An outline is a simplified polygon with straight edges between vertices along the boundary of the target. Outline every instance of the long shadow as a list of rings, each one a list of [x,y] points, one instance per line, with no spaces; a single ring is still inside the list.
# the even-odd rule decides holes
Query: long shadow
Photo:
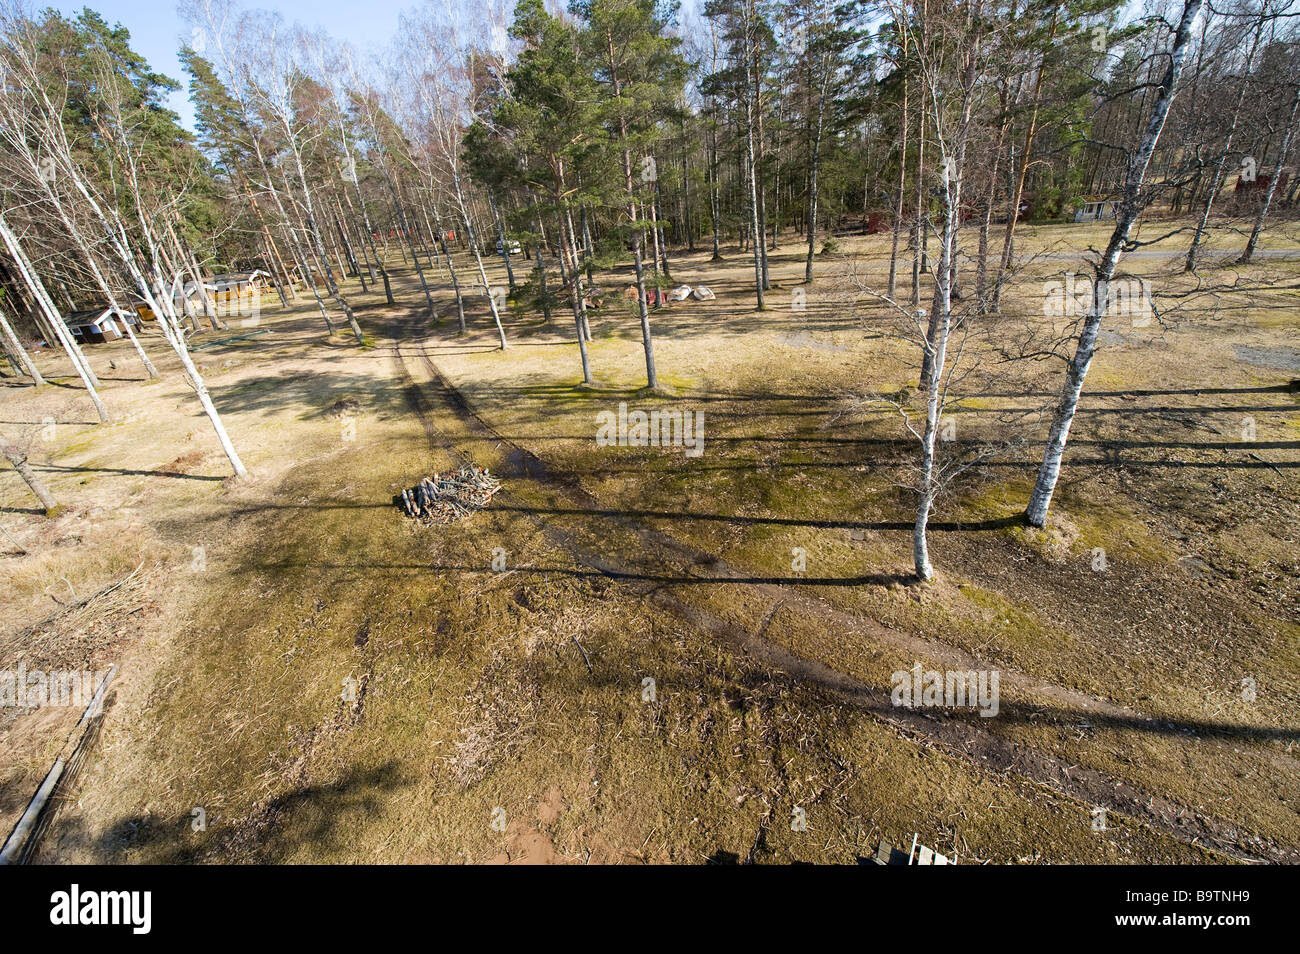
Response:
[[[1077,409],[1077,414],[1116,414],[1139,415],[1154,413],[1228,414],[1248,411],[1255,412],[1279,412],[1300,413],[1300,404],[1282,405],[1233,405],[1211,406],[1179,405],[1152,405],[1125,407],[1092,407],[1085,404]],[[1002,414],[1035,409],[1017,408],[967,408],[959,407],[954,409],[954,413],[969,414]]]
[[[1296,384],[1286,384],[1250,387],[1220,388],[1152,389],[1139,389],[1108,391],[1085,391],[1082,400],[1092,397],[1109,398],[1162,396],[1196,396],[1214,394],[1243,394],[1296,393],[1298,389]],[[972,398],[989,398],[1010,399],[1026,397],[1059,398],[1059,392],[989,392],[968,395]]]
[[[1251,450],[1300,450],[1300,441],[1153,441],[1075,438],[1071,442],[1071,446],[1134,449]],[[705,434],[704,445],[713,444],[837,445],[855,447],[875,447],[901,449],[913,448],[918,444],[914,439],[896,438],[822,436],[730,436]],[[594,444],[593,434],[575,435],[570,434],[552,435],[517,435],[501,434],[500,437],[517,444],[565,441]],[[942,442],[948,448],[974,449],[984,446],[983,441],[958,439]]]
[[[79,380],[75,384],[70,381],[53,379],[47,376],[45,380],[46,385],[62,389],[73,391],[85,391]],[[6,381],[2,382],[3,386],[11,388],[34,387],[29,379],[22,380]]]
[[[342,848],[343,835],[338,830],[338,823],[345,812],[359,809],[373,814],[380,806],[380,799],[412,783],[404,780],[398,760],[391,760],[368,770],[353,770],[336,782],[298,787],[268,800],[253,819],[225,820],[214,837],[205,839],[191,830],[192,817],[165,818],[154,815],[137,815],[124,817],[98,835],[91,835],[75,817],[59,825],[59,843],[71,847],[91,847],[100,858],[114,858],[129,850],[153,849],[151,860],[164,864],[187,864],[225,860],[227,853],[236,853],[236,860],[269,862],[288,856],[299,843],[329,849]],[[301,838],[287,843],[282,833],[294,810],[317,802],[324,810],[315,813],[315,820]],[[237,822],[247,821],[260,840],[249,845],[245,828]]]
[[[354,503],[326,502],[315,502],[307,504],[291,504],[266,502],[235,507],[228,512],[234,516],[247,516],[259,513],[279,511],[304,510],[316,512],[330,510],[396,509],[392,502]]]
[[[911,712],[925,713],[926,717],[958,721],[974,726],[987,728],[1007,723],[1034,726],[1055,725],[1073,728],[1082,725],[1095,729],[1100,728],[1121,731],[1135,731],[1170,737],[1191,736],[1260,742],[1300,740],[1300,727],[1263,727],[1186,718],[1158,719],[1096,712],[1081,708],[1014,702],[1002,702],[996,716],[984,718],[974,711],[955,712],[949,709],[918,709]],[[881,690],[884,697],[879,703],[868,707],[882,715],[898,714],[900,709],[889,702],[887,690]]]
[[[776,392],[720,391],[684,390],[674,396],[680,399],[689,398],[702,401],[717,402],[731,401],[756,403],[788,402],[831,403],[841,401],[843,396],[832,394],[797,394]],[[1127,397],[1226,394],[1247,394],[1296,393],[1297,387],[1290,384],[1235,388],[1143,389],[1116,391],[1086,391],[1083,398],[1120,398]],[[980,392],[967,395],[950,395],[952,401],[968,399],[996,399],[1059,398],[1059,392],[1025,391],[1021,392]],[[481,389],[481,393],[544,394],[556,388],[552,385],[523,385],[518,387],[490,387]],[[1282,409],[1298,410],[1298,406],[1291,405]],[[636,393],[636,388],[628,388],[627,393]]]
[[[755,659],[732,678],[742,687],[754,689],[776,682],[794,693],[811,689],[833,693],[880,717],[908,720],[920,732],[930,734],[932,725],[942,734],[944,726],[959,723],[971,729],[995,730],[1002,725],[1056,726],[1077,732],[1080,727],[1090,730],[1103,729],[1138,732],[1171,737],[1219,738],[1254,742],[1291,741],[1300,739],[1300,728],[1249,725],[1188,717],[1156,718],[1136,713],[1106,712],[1053,702],[1049,703],[1023,702],[1000,699],[996,715],[981,717],[976,706],[929,706],[909,707],[893,704],[890,684],[872,685],[817,662],[815,671],[801,669],[809,661],[773,642],[776,652],[783,658]],[[623,691],[626,687],[626,673],[620,666],[604,667],[597,661],[594,675],[578,675],[583,684]],[[679,674],[674,685],[676,690],[710,692],[709,688]],[[1037,746],[1006,738],[1013,747],[1030,752],[1042,750]],[[551,678],[561,692],[569,689],[558,674]]]
[[[716,412],[724,419],[746,416],[755,413],[743,406],[752,404],[785,405],[782,409],[761,412],[774,417],[823,417],[826,406],[842,402],[843,397],[831,395],[791,394],[761,395],[743,392],[688,392],[654,396],[655,403],[671,402],[736,405],[735,409]],[[580,402],[595,408],[594,401],[645,399],[644,389],[636,387],[616,387],[582,390],[566,384],[522,382],[511,386],[467,387],[467,392],[487,404],[525,400]],[[1196,414],[1201,415],[1249,413],[1300,413],[1300,404],[1180,405],[1169,404],[1113,407],[1096,407],[1085,402],[1076,412],[1080,415]],[[974,394],[963,397],[952,396],[954,414],[977,416],[1031,414],[1045,409],[1036,406],[978,407],[961,407],[961,400],[1046,398],[1050,395],[1027,394]],[[1289,389],[1284,387],[1217,389],[1216,393],[1283,393]],[[1108,392],[1091,397],[1120,397],[1142,392]],[[883,407],[869,409],[882,414],[894,414],[893,408]],[[1169,392],[1199,395],[1204,391]]]
[[[1300,469],[1300,461],[1210,461],[1138,460],[1115,456],[1087,458],[1066,457],[1066,462],[1071,468],[1092,467],[1100,468],[1149,469],[1171,468],[1176,469],[1232,470],[1272,469]],[[757,463],[748,461],[732,464],[700,464],[697,459],[691,459],[690,472],[744,472],[789,470],[794,471],[813,470],[853,469],[865,466],[894,468],[902,465],[895,459],[872,461],[777,461]],[[994,470],[1036,470],[1042,465],[1040,460],[989,460],[980,462],[979,469]],[[626,467],[601,466],[584,469],[582,474],[645,473],[648,468],[644,463],[632,462]]]
[[[27,426],[39,426],[43,425],[43,421],[23,420],[0,420],[0,425]],[[96,420],[87,419],[82,421],[75,421],[65,420],[56,422],[63,426],[95,426],[103,423]]]
[[[748,576],[704,577],[675,574],[594,569],[558,566],[511,567],[511,572],[535,577],[562,576],[577,579],[598,579],[653,583],[663,585],[716,585],[758,584],[856,587],[914,583],[917,578],[912,574],[878,573],[847,577]],[[363,572],[377,570],[426,573],[430,571],[463,573],[472,575],[499,576],[499,571],[477,566],[451,564],[383,563],[369,562],[353,564],[296,561],[268,561],[256,563],[245,561],[238,568],[238,572],[268,572],[300,569]]]
[[[488,348],[461,348],[453,347],[454,342],[446,344],[435,344],[430,346],[440,354],[479,353],[485,351],[499,351],[500,347]],[[576,341],[533,341],[525,340],[518,342],[511,342],[511,348],[535,348],[557,346],[575,347],[577,343]]]
[[[865,467],[872,472],[892,471],[904,465],[894,458],[872,461],[802,461],[744,462],[733,464],[701,464],[693,461],[689,469],[693,473],[715,472],[720,473],[788,472],[854,470]],[[1219,470],[1300,469],[1300,462],[1234,461],[1211,462],[1145,461],[1117,457],[1099,458],[1067,458],[1066,462],[1071,469],[1096,469],[1157,470],[1161,468]],[[591,477],[632,474],[642,475],[652,472],[645,464],[630,461],[627,467],[603,466],[584,469],[582,475]],[[981,470],[1004,470],[1037,471],[1042,461],[1025,459],[1021,461],[995,460],[980,462]]]
[[[721,514],[623,509],[583,509],[543,508],[494,503],[491,510],[513,512],[541,517],[594,516],[616,519],[626,518],[664,520],[685,523],[694,521],[741,525],[783,526],[829,529],[894,531],[911,531],[914,525],[912,520],[896,521],[858,521],[838,519],[814,519],[728,515]],[[992,531],[1024,525],[1024,513],[1018,512],[1011,515],[974,521],[930,521],[929,528],[936,531]]]
[[[143,470],[116,468],[101,468],[48,464],[35,464],[35,469],[48,472],[83,473],[109,473],[128,476],[144,476],[194,480],[210,482],[221,482],[227,478],[216,476],[208,476],[158,470]]]

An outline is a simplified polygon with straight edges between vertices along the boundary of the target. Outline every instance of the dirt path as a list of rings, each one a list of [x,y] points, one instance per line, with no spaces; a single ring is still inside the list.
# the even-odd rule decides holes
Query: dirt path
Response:
[[[992,772],[1017,774],[1090,806],[1099,804],[1192,845],[1205,847],[1242,861],[1300,862],[1300,852],[1244,832],[1228,821],[1204,815],[1097,770],[1066,762],[951,715],[893,707],[887,689],[871,686],[821,663],[804,658],[764,637],[767,626],[780,610],[793,610],[907,653],[937,659],[956,669],[982,669],[982,661],[954,646],[896,632],[838,609],[820,599],[768,578],[754,577],[622,513],[612,513],[568,475],[502,435],[474,411],[436,366],[414,327],[412,341],[393,341],[395,365],[412,411],[419,417],[431,446],[483,465],[486,454],[498,458],[491,464],[507,482],[498,499],[534,521],[547,538],[584,565],[624,585],[659,608],[723,638],[729,645],[804,684],[811,683],[862,709],[922,745],[933,745]],[[509,489],[512,481],[532,481],[583,511],[607,518],[641,542],[644,554],[667,558],[665,566],[646,572],[608,551],[598,555],[578,535],[536,515]],[[1007,685],[1061,706],[1078,708],[1095,720],[1159,731],[1161,723],[1129,708],[1004,668],[1002,678]],[[753,604],[769,607],[756,633],[683,599],[673,587],[721,580],[749,589]],[[482,445],[483,455],[471,455],[434,420],[444,409],[461,429],[460,444],[471,441]]]

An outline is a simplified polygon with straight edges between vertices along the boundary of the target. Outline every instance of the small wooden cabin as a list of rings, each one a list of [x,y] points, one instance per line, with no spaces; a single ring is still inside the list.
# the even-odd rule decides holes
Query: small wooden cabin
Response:
[[[112,307],[102,307],[71,312],[63,318],[74,339],[81,343],[101,343],[126,337],[123,322],[131,320],[128,314],[114,315]]]
[[[1113,219],[1117,216],[1118,204],[1117,200],[1108,200],[1086,201],[1082,207],[1075,212],[1074,219],[1075,223],[1101,221],[1107,219]]]

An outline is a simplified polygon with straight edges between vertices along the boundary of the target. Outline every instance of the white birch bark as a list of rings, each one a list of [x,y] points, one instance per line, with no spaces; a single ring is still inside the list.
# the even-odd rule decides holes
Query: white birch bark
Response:
[[[1251,233],[1239,261],[1246,264],[1251,261],[1266,219],[1273,201],[1286,159],[1295,127],[1297,115],[1300,110],[1300,84],[1297,84],[1292,100],[1282,139],[1278,149],[1265,197],[1253,225]]]
[[[1131,231],[1141,212],[1141,192],[1151,158],[1164,126],[1182,71],[1194,24],[1204,0],[1185,0],[1169,53],[1169,62],[1139,146],[1130,156],[1124,189],[1112,235],[1095,273],[1092,302],[1086,316],[1053,419],[1042,462],[1026,513],[1029,524],[1040,528],[1044,525],[1061,469],[1063,455],[1088,371],[1095,352],[1098,332],[1106,311],[1110,284]]]
[[[0,452],[11,464],[39,501],[47,516],[52,516],[58,508],[57,501],[29,465],[26,454],[15,444],[0,433]]]
[[[3,310],[0,308],[0,330],[4,335],[10,351],[19,362],[22,369],[33,379],[34,383],[38,387],[46,383],[34,361],[22,345]]]
[[[49,297],[39,277],[4,218],[0,215],[0,237],[8,249],[21,275],[46,317],[56,338],[64,348],[83,383],[102,423],[109,423],[111,417],[97,390],[98,381],[73,341],[69,331],[54,303]]]
[[[1184,272],[1192,272],[1195,268],[1199,249],[1206,232],[1210,216],[1222,184],[1225,166],[1233,145],[1240,120],[1242,108],[1251,85],[1251,72],[1267,14],[1267,6],[1261,8],[1253,38],[1245,62],[1244,76],[1223,146],[1215,163],[1206,197],[1184,263]]]

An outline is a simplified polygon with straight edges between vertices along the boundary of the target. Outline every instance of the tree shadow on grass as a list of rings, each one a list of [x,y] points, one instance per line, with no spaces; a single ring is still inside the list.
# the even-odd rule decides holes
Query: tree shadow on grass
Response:
[[[266,863],[282,862],[299,854],[297,849],[307,845],[311,853],[336,857],[346,855],[347,843],[338,825],[342,818],[356,813],[377,814],[384,799],[413,784],[397,760],[391,759],[370,769],[352,769],[336,782],[300,785],[269,799],[248,818],[229,820],[209,812],[205,817],[206,832],[193,831],[194,814],[170,818],[146,814],[126,815],[101,832],[90,833],[81,819],[73,815],[57,822],[57,851],[87,851],[100,861],[122,863],[128,853],[141,852],[142,860],[158,864],[187,864],[230,861]],[[53,847],[48,841],[43,850]]]
[[[212,482],[221,482],[227,478],[217,476],[209,476],[171,471],[112,468],[83,467],[49,464],[35,464],[34,469],[52,473],[108,473],[127,476],[161,477]]]

